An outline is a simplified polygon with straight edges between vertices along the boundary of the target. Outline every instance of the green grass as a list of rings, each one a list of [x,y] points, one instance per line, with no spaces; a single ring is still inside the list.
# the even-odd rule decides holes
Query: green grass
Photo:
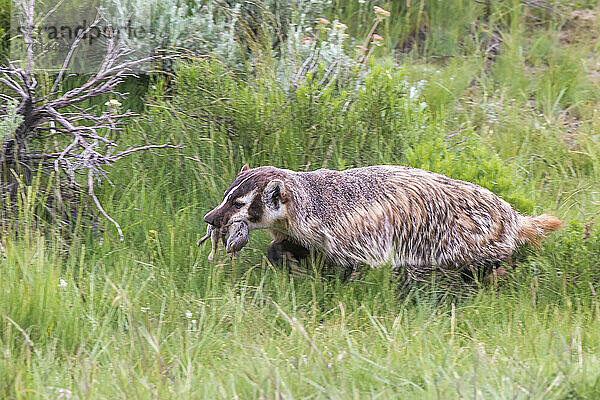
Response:
[[[244,254],[239,261],[220,257],[216,267],[205,262],[206,250],[196,253],[185,238],[173,238],[168,232],[149,233],[144,250],[126,246],[106,252],[82,248],[65,262],[56,256],[42,239],[7,243],[1,285],[3,294],[2,306],[4,317],[0,377],[4,394],[16,398],[56,398],[56,388],[69,388],[77,397],[244,398],[266,396],[336,398],[363,396],[434,398],[594,398],[598,392],[600,331],[598,301],[585,282],[598,282],[590,269],[595,263],[585,256],[600,251],[598,235],[582,243],[582,229],[575,227],[549,242],[543,254],[529,257],[505,285],[482,287],[462,299],[448,294],[443,287],[432,284],[400,291],[385,267],[370,272],[359,282],[344,282],[315,270],[299,278],[268,266],[260,256]],[[180,262],[171,245],[185,249]],[[65,279],[67,286],[59,288],[59,278]]]
[[[9,45],[8,38],[10,28],[10,12],[11,2],[8,0],[0,0],[0,58],[5,58],[8,54]],[[4,64],[5,60],[2,59],[1,64]]]
[[[133,122],[125,133],[143,132],[150,141],[182,143],[185,149],[139,154],[115,164],[99,194],[106,211],[121,223],[127,240],[121,244],[113,227],[102,219],[103,235],[80,228],[68,243],[32,230],[37,201],[23,188],[16,231],[6,227],[0,234],[3,247],[0,263],[0,397],[14,399],[92,398],[251,398],[596,399],[600,394],[600,190],[600,123],[598,86],[583,61],[598,44],[591,41],[563,43],[558,36],[571,10],[545,16],[542,10],[525,10],[518,1],[495,3],[487,15],[481,3],[455,0],[444,15],[441,2],[416,0],[407,13],[391,7],[398,19],[386,19],[386,59],[375,58],[358,85],[334,84],[324,89],[321,83],[323,71],[308,78],[295,92],[284,92],[269,71],[254,71],[241,77],[213,59],[194,59],[180,65],[169,85],[157,78],[149,83],[143,118]],[[201,217],[219,202],[225,188],[245,162],[304,170],[396,163],[429,169],[490,188],[526,214],[552,213],[566,221],[565,227],[545,241],[541,250],[522,249],[507,281],[456,288],[432,276],[431,281],[403,287],[385,266],[368,270],[359,281],[345,282],[342,275],[315,262],[306,265],[306,273],[298,275],[270,265],[265,256],[268,237],[264,232],[253,232],[248,246],[235,259],[219,253],[215,263],[206,261],[210,248],[193,245],[206,229]],[[422,53],[392,54],[410,27],[438,26],[439,35],[427,37]],[[332,9],[345,22],[356,19],[356,33],[368,28],[369,18],[356,16],[371,9],[349,1],[342,12],[337,1]],[[500,50],[490,63],[484,50],[494,30],[503,38]],[[410,101],[410,87],[422,79],[428,81],[415,101]],[[430,58],[440,51],[453,57]],[[454,34],[445,42],[443,29]]]

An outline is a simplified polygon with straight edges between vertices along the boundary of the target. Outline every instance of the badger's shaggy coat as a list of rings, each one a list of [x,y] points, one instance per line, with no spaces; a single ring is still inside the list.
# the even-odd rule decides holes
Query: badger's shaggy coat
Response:
[[[205,221],[223,230],[233,222],[246,221],[250,229],[269,229],[274,240],[269,251],[270,259],[277,261],[277,249],[295,257],[308,255],[308,249],[321,252],[332,262],[353,269],[362,263],[377,265],[389,262],[396,268],[404,268],[410,277],[418,277],[426,270],[437,267],[456,270],[466,266],[478,268],[506,260],[520,244],[529,243],[537,247],[539,240],[562,225],[561,221],[550,215],[532,217],[519,214],[506,202],[488,190],[474,184],[449,178],[432,172],[401,166],[376,166],[339,171],[322,169],[312,172],[298,172],[270,167],[250,169],[245,166],[226,192],[222,203],[205,216]]]

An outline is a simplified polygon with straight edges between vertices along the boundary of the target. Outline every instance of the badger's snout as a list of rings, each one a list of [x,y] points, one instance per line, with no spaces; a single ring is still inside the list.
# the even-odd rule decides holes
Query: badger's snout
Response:
[[[203,220],[210,225],[217,227],[221,226],[220,222],[219,224],[220,220],[213,209],[212,211],[208,212],[204,217]]]

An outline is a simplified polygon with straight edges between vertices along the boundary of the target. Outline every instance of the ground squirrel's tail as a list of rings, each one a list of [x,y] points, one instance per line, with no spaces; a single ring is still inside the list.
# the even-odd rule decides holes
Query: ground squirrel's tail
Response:
[[[540,246],[539,241],[547,236],[551,232],[558,230],[563,224],[563,222],[554,216],[547,214],[536,216],[521,216],[520,225],[520,241],[523,243],[529,243],[538,249]]]

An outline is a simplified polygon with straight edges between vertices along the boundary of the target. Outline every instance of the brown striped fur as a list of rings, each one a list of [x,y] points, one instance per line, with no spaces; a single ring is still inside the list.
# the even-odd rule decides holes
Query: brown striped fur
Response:
[[[562,222],[555,217],[546,214],[535,217],[521,215],[506,202],[488,190],[471,183],[452,179],[442,175],[418,169],[400,166],[376,166],[337,171],[323,169],[311,172],[298,172],[270,167],[249,168],[245,166],[225,193],[223,202],[205,216],[205,221],[225,231],[233,222],[247,221],[250,230],[268,228],[274,240],[269,250],[269,258],[277,262],[282,253],[289,258],[302,258],[311,250],[323,253],[330,261],[353,270],[360,264],[377,265],[391,262],[395,269],[402,269],[416,279],[432,268],[447,270],[475,269],[507,260],[519,244],[529,243],[535,246],[550,232],[560,228]]]

